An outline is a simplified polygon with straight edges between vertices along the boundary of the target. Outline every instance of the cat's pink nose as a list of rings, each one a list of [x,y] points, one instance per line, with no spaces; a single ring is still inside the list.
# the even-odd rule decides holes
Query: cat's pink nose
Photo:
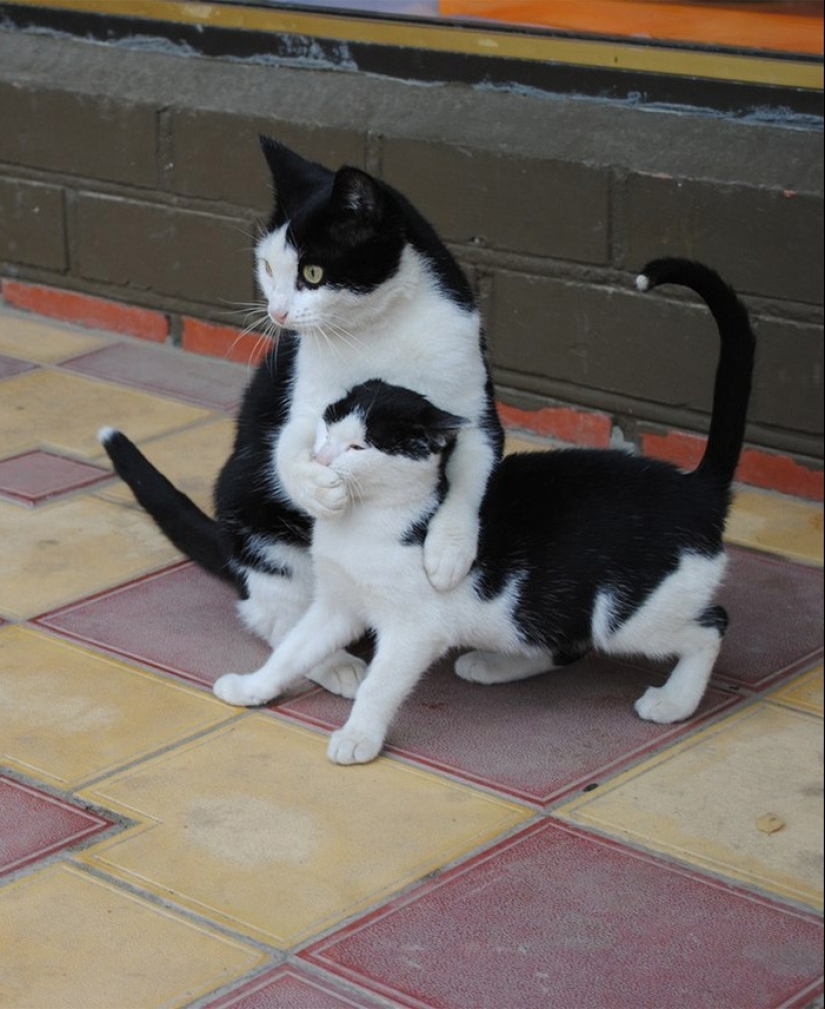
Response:
[[[271,319],[278,325],[283,326],[287,323],[288,313],[287,311],[277,312],[270,309],[269,314]]]

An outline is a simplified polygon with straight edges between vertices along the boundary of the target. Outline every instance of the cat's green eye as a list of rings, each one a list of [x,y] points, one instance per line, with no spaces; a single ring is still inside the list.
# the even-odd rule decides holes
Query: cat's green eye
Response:
[[[323,278],[324,272],[323,268],[314,264],[307,264],[302,269],[302,276],[307,283],[313,285],[318,285]]]

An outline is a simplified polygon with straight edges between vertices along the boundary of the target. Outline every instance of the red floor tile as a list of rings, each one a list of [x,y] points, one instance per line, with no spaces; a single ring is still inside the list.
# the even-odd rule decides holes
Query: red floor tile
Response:
[[[300,956],[405,1006],[450,1009],[530,1009],[541,1007],[694,1009],[802,1007],[822,990],[822,923],[813,915],[787,908],[558,824],[546,822],[528,829],[471,861],[305,950]]]
[[[337,990],[334,982],[322,982],[306,973],[291,967],[281,967],[243,985],[213,1002],[209,1002],[205,1009],[374,1009],[378,1009],[380,1003],[363,993],[354,994]]]
[[[110,827],[112,822],[2,775],[0,782],[0,875],[13,871]]]
[[[233,589],[190,564],[186,563],[41,617],[37,623],[75,639],[174,674],[186,680],[210,686],[217,677],[228,671],[244,672],[255,670],[271,653],[264,643],[243,629],[235,613],[236,594]]]
[[[823,570],[743,549],[730,548],[730,563],[720,598],[730,617],[730,623],[714,673],[716,679],[725,679],[744,686],[762,688],[820,661],[823,654]]]
[[[66,368],[83,374],[166,395],[205,407],[224,410],[234,410],[251,375],[248,369],[237,365],[209,360],[143,344],[124,341],[78,357],[64,364]]]
[[[649,673],[592,655],[565,669],[517,683],[493,686],[466,683],[455,675],[448,661],[432,669],[405,703],[387,738],[388,751],[532,803],[543,804],[590,783],[695,725],[695,719],[685,725],[663,726],[641,720],[632,709],[633,702],[652,681]],[[338,728],[348,716],[352,703],[320,689],[277,705],[278,712],[327,729]],[[711,690],[695,718],[702,718],[737,700],[730,694]]]
[[[61,456],[48,451],[34,450],[11,458],[0,460],[0,494],[24,504],[34,506],[67,492],[92,485],[112,478],[112,472],[100,467]]]
[[[0,379],[8,378],[33,369],[35,365],[9,357],[4,355],[0,355]]]

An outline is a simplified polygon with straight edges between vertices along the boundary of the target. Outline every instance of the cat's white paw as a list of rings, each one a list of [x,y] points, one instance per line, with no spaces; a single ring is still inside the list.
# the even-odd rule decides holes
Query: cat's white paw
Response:
[[[314,517],[323,519],[332,518],[340,514],[345,510],[348,498],[346,486],[341,478],[328,467],[309,459],[297,463],[290,475],[291,495],[298,506]]]
[[[345,765],[369,762],[377,757],[383,745],[383,739],[380,735],[370,734],[345,727],[333,733],[329,741],[327,752],[328,759],[334,763]]]
[[[448,591],[454,588],[468,573],[475,559],[477,550],[477,527],[475,523],[441,518],[438,512],[431,521],[424,545],[424,564],[426,573],[431,584],[437,591]]]
[[[262,690],[259,682],[256,682],[254,674],[241,675],[237,674],[227,674],[220,677],[213,685],[213,691],[214,695],[228,704],[245,707],[263,705],[273,698],[271,692]]]
[[[665,688],[649,687],[641,697],[636,701],[634,706],[637,713],[642,719],[661,724],[667,724],[683,720],[691,716],[696,707],[687,705],[683,702],[668,695]]]
[[[314,668],[308,678],[330,692],[348,699],[354,699],[360,685],[366,674],[367,664],[362,660],[345,652],[339,652],[324,663]]]
[[[457,676],[469,682],[490,685],[501,681],[501,671],[495,663],[495,657],[489,653],[479,652],[469,652],[458,657],[454,664],[454,670]]]

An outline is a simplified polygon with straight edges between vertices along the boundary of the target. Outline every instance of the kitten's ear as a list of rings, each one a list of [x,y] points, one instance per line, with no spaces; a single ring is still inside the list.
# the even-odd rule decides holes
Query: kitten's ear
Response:
[[[331,199],[332,207],[341,212],[354,215],[361,219],[379,220],[383,215],[386,204],[386,196],[374,179],[368,174],[354,167],[344,166],[336,172]]]
[[[471,422],[467,419],[432,406],[426,421],[426,428],[431,447],[437,451],[442,451],[455,440],[462,429],[471,425]]]

